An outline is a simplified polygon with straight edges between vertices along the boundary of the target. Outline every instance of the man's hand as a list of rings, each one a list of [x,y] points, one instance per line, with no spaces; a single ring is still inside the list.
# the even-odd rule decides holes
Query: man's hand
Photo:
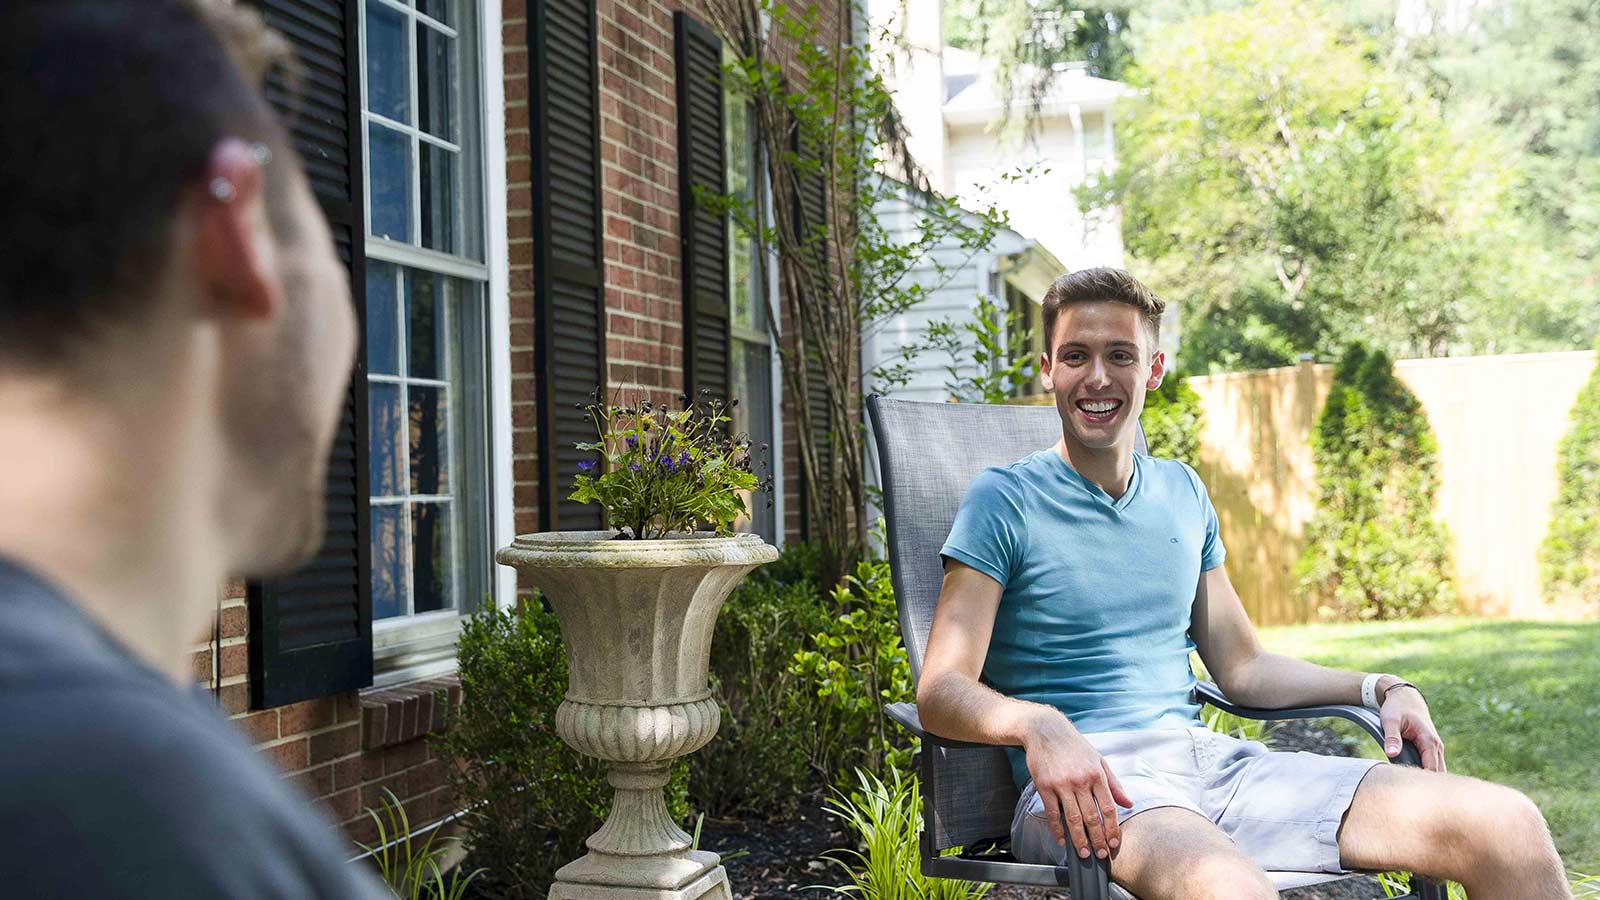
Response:
[[[1065,846],[1070,839],[1080,858],[1106,858],[1121,845],[1116,806],[1132,806],[1131,801],[1102,757],[1065,717],[1053,709],[1041,716],[1025,744],[1026,760],[1052,834],[1060,845]]]
[[[1418,746],[1423,767],[1431,771],[1446,772],[1444,748],[1421,693],[1410,685],[1399,685],[1386,692],[1380,711],[1380,716],[1385,736],[1384,747],[1387,756],[1392,759],[1400,755],[1403,740],[1409,740]]]

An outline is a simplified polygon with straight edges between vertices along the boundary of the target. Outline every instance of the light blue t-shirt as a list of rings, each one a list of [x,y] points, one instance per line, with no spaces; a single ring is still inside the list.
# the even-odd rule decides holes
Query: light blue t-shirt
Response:
[[[1002,694],[1057,707],[1084,733],[1196,725],[1199,707],[1189,696],[1196,681],[1189,664],[1191,611],[1200,573],[1222,564],[1225,555],[1216,514],[1198,475],[1182,462],[1137,455],[1128,490],[1117,500],[1078,473],[1053,448],[1035,452],[1014,463],[985,470],[969,486],[941,554],[995,578],[1004,587],[981,680]],[[1008,750],[1019,789],[1029,777],[1022,751]]]

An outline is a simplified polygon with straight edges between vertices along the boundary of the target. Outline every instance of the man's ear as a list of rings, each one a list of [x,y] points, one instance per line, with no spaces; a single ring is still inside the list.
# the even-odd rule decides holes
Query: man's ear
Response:
[[[265,208],[263,166],[267,156],[264,150],[235,138],[226,138],[212,149],[201,183],[186,196],[187,213],[191,218],[194,240],[193,266],[210,314],[255,319],[273,316],[283,300],[277,265],[277,248]]]
[[[1053,392],[1053,383],[1051,373],[1051,362],[1049,352],[1041,352],[1040,359],[1040,381],[1044,390],[1048,392]]]
[[[1151,368],[1151,373],[1146,385],[1147,391],[1155,391],[1160,387],[1166,372],[1166,363],[1164,351],[1157,350],[1152,357]]]

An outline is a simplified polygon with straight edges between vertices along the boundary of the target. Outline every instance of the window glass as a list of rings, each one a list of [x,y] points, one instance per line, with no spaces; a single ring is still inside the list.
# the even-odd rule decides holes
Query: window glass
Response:
[[[406,40],[406,15],[380,2],[367,2],[366,10],[366,86],[369,111],[398,122],[406,122],[409,117],[409,64]]]

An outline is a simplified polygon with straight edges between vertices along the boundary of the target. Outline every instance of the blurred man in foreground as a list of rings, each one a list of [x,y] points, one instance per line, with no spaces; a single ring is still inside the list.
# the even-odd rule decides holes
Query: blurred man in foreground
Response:
[[[9,74],[0,104],[0,362],[0,810],[0,868],[8,895],[27,897],[379,897],[388,892],[345,859],[343,841],[255,753],[192,681],[188,649],[207,626],[225,576],[281,573],[320,546],[325,465],[354,352],[355,326],[346,277],[286,134],[257,89],[264,71],[286,59],[283,43],[252,14],[202,0],[11,0],[0,10],[0,70]]]

